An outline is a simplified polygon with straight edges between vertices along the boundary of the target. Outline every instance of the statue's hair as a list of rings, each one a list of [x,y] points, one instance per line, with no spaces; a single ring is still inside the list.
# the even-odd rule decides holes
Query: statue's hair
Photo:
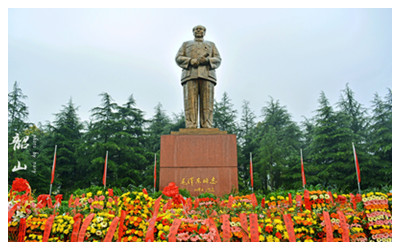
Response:
[[[192,31],[194,31],[198,26],[199,28],[199,26],[204,28],[204,31],[206,31],[206,27],[202,25],[195,25],[197,26],[193,27]]]

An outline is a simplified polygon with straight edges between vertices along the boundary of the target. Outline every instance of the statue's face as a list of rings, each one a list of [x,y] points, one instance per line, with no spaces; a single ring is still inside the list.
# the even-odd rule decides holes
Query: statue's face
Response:
[[[196,38],[203,38],[205,35],[205,28],[201,26],[197,26],[193,29],[193,33]]]

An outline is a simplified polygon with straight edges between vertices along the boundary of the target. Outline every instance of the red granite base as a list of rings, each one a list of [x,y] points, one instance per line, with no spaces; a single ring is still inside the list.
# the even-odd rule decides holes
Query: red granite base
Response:
[[[237,157],[237,151],[236,136],[228,134],[173,134],[171,135],[165,135],[161,136],[160,169],[160,174],[159,189],[161,190],[171,182],[175,182],[178,187],[188,189],[192,196],[197,196],[202,193],[206,192],[221,196],[229,193],[233,190],[238,190]]]

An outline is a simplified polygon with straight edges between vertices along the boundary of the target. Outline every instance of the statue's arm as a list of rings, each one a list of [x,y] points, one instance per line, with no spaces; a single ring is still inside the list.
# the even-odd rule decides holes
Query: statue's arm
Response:
[[[182,69],[187,69],[189,68],[189,64],[191,59],[190,57],[186,56],[185,51],[186,43],[187,42],[183,43],[178,52],[176,56],[175,60],[179,67],[184,68]]]
[[[219,53],[214,43],[212,46],[212,54],[209,58],[210,69],[215,69],[219,67],[221,63],[221,58]]]

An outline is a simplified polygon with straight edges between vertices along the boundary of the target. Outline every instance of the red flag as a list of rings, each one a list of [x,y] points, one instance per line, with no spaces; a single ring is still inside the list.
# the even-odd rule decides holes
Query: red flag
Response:
[[[103,181],[103,186],[106,186],[107,168],[108,152],[107,150],[106,153],[105,162],[104,166]]]
[[[56,155],[57,145],[55,145],[55,149],[53,161],[53,165],[51,175],[51,180],[50,184],[52,184],[54,180],[54,176],[56,164]]]
[[[252,155],[250,152],[250,171],[251,185],[252,189],[253,187],[253,168],[252,159]]]
[[[304,171],[303,158],[302,153],[302,149],[300,149],[301,157],[301,172],[303,187],[304,188],[306,184],[306,180]]]
[[[155,159],[154,166],[154,192],[156,188],[157,176],[157,162],[156,153],[154,159]]]
[[[356,153],[356,152],[355,148],[354,143],[352,143],[354,156],[355,164],[356,166],[357,180],[359,184],[361,180],[360,177],[360,169],[357,156]]]

